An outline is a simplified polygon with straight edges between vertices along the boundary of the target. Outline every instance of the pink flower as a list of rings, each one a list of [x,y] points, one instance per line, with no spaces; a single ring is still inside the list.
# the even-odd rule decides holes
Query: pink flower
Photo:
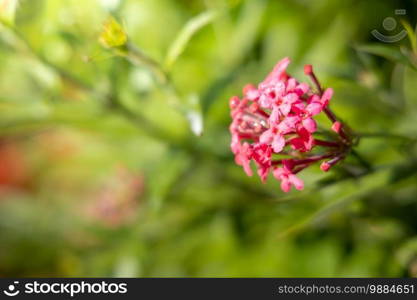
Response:
[[[258,174],[263,182],[265,182],[269,173],[271,165],[271,157],[272,151],[271,147],[265,144],[256,144],[253,149],[253,158],[256,163],[258,167]]]
[[[236,164],[241,165],[244,169],[245,173],[249,176],[252,176],[252,171],[250,167],[250,161],[252,157],[252,151],[251,146],[247,143],[246,142],[241,145],[236,154],[235,159]]]
[[[263,84],[275,83],[280,82],[287,77],[286,73],[286,69],[290,63],[290,59],[287,57],[285,57],[275,65],[274,69],[272,71],[266,78],[263,82]]]
[[[309,117],[306,118],[302,120],[302,124],[303,128],[305,128],[308,132],[312,133],[316,131],[317,130],[317,126],[316,122],[313,118]]]
[[[307,152],[309,151],[313,148],[314,144],[314,139],[312,135],[309,131],[302,127],[298,130],[298,137],[294,138],[290,140],[290,143],[293,149],[302,152]]]
[[[316,91],[306,83],[300,83],[294,78],[287,74],[286,70],[290,62],[289,58],[284,58],[277,64],[269,75],[257,86],[248,83],[243,89],[243,99],[235,96],[230,99],[230,105],[232,121],[230,131],[232,136],[231,149],[235,156],[236,163],[242,167],[247,175],[252,176],[252,170],[249,163],[254,160],[258,173],[263,183],[267,179],[269,172],[273,171],[274,177],[281,181],[281,187],[283,191],[288,192],[292,185],[299,190],[303,188],[303,182],[294,175],[314,162],[334,156],[328,154],[318,155],[308,155],[315,146],[331,147],[335,152],[335,156],[340,157],[338,142],[321,141],[314,138],[317,128],[315,117],[323,111],[328,115],[328,105],[334,91],[330,88],[323,91],[313,72],[311,64],[305,67],[305,73],[311,77],[316,86]],[[293,159],[275,160],[278,154],[292,155]],[[342,131],[341,122],[334,122],[332,129],[337,132]],[[327,171],[327,164],[322,164],[322,170]]]
[[[291,161],[287,160],[283,160],[282,162],[283,166],[275,168],[273,172],[275,178],[281,181],[281,189],[285,192],[289,192],[291,188],[292,184],[297,190],[301,190],[304,188],[304,184],[302,180],[297,177],[292,173],[291,168],[292,166]]]
[[[333,89],[329,88],[325,90],[320,100],[320,101],[325,108],[328,104],[330,100],[333,95]]]

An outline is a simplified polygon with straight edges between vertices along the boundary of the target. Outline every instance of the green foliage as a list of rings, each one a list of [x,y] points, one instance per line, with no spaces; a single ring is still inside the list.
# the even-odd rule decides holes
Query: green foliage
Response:
[[[401,21],[409,37],[390,45],[377,41],[371,34],[372,29],[382,30],[382,20],[400,6],[379,1],[279,1],[253,0],[178,1],[164,0],[76,1],[20,0],[18,6],[0,12],[0,17],[7,13],[0,30],[0,273],[9,276],[400,276],[417,276],[417,171],[416,127],[417,109],[415,35],[412,29],[417,20]],[[264,186],[256,176],[250,178],[235,164],[230,149],[228,98],[240,93],[245,83],[258,83],[282,56],[292,57],[290,72],[302,80],[302,64],[312,64],[323,83],[334,88],[333,109],[360,137],[354,153],[336,168],[325,174],[317,167],[300,174],[307,189],[284,194],[280,191],[278,182],[271,178]]]
[[[195,34],[203,27],[210,23],[218,15],[213,11],[206,11],[188,21],[178,35],[170,47],[166,56],[165,63],[165,67],[169,69],[174,63],[185,49],[191,38]]]

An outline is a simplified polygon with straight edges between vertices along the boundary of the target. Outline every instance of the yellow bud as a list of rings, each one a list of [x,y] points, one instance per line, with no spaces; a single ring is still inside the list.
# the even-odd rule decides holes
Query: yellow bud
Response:
[[[102,45],[107,48],[117,48],[126,45],[127,41],[127,35],[123,28],[113,17],[109,17],[104,24],[103,29],[99,37],[99,40]]]

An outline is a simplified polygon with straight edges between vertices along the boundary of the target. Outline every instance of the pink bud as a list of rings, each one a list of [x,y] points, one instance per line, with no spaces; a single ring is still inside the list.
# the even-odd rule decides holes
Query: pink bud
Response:
[[[230,108],[233,109],[234,109],[239,105],[240,101],[240,100],[237,96],[233,96],[229,101]]]
[[[320,169],[325,172],[326,172],[330,169],[331,165],[327,162],[323,162],[320,166]]]
[[[342,125],[340,122],[336,121],[337,122],[334,122],[331,128],[334,132],[339,133],[341,129]]]
[[[312,65],[308,64],[304,66],[304,72],[306,75],[310,75],[314,72],[313,71]]]
[[[248,84],[244,86],[243,89],[243,93],[244,95],[248,93],[250,91],[256,89],[254,85],[252,84]]]
[[[247,84],[243,89],[243,93],[245,96],[247,98],[252,101],[253,101],[259,98],[259,92],[254,85],[250,84]]]

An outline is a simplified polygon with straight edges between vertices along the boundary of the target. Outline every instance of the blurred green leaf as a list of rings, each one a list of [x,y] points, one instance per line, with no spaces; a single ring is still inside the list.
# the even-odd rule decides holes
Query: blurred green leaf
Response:
[[[400,48],[396,47],[378,44],[365,44],[367,45],[362,45],[354,47],[359,51],[364,52],[375,55],[383,57],[390,60],[404,64],[411,67],[417,71],[417,67],[413,64],[410,61],[401,51]]]
[[[182,53],[183,53],[191,39],[200,29],[209,24],[220,14],[215,11],[206,11],[189,20],[184,26],[179,33],[169,48],[166,56],[164,64],[165,68],[169,70]]]
[[[393,168],[392,171],[390,178],[390,182],[393,183],[400,182],[398,181],[404,180],[416,175],[417,173],[417,160],[415,159],[408,159],[407,163],[399,165]]]
[[[399,248],[396,252],[396,257],[404,267],[408,267],[408,266],[412,261],[412,260],[417,258],[417,237],[416,237],[409,239],[407,242],[402,245],[401,244]]]
[[[414,53],[417,54],[417,37],[413,29],[408,21],[404,19],[401,19],[401,22],[405,29],[406,29],[411,46]]]

